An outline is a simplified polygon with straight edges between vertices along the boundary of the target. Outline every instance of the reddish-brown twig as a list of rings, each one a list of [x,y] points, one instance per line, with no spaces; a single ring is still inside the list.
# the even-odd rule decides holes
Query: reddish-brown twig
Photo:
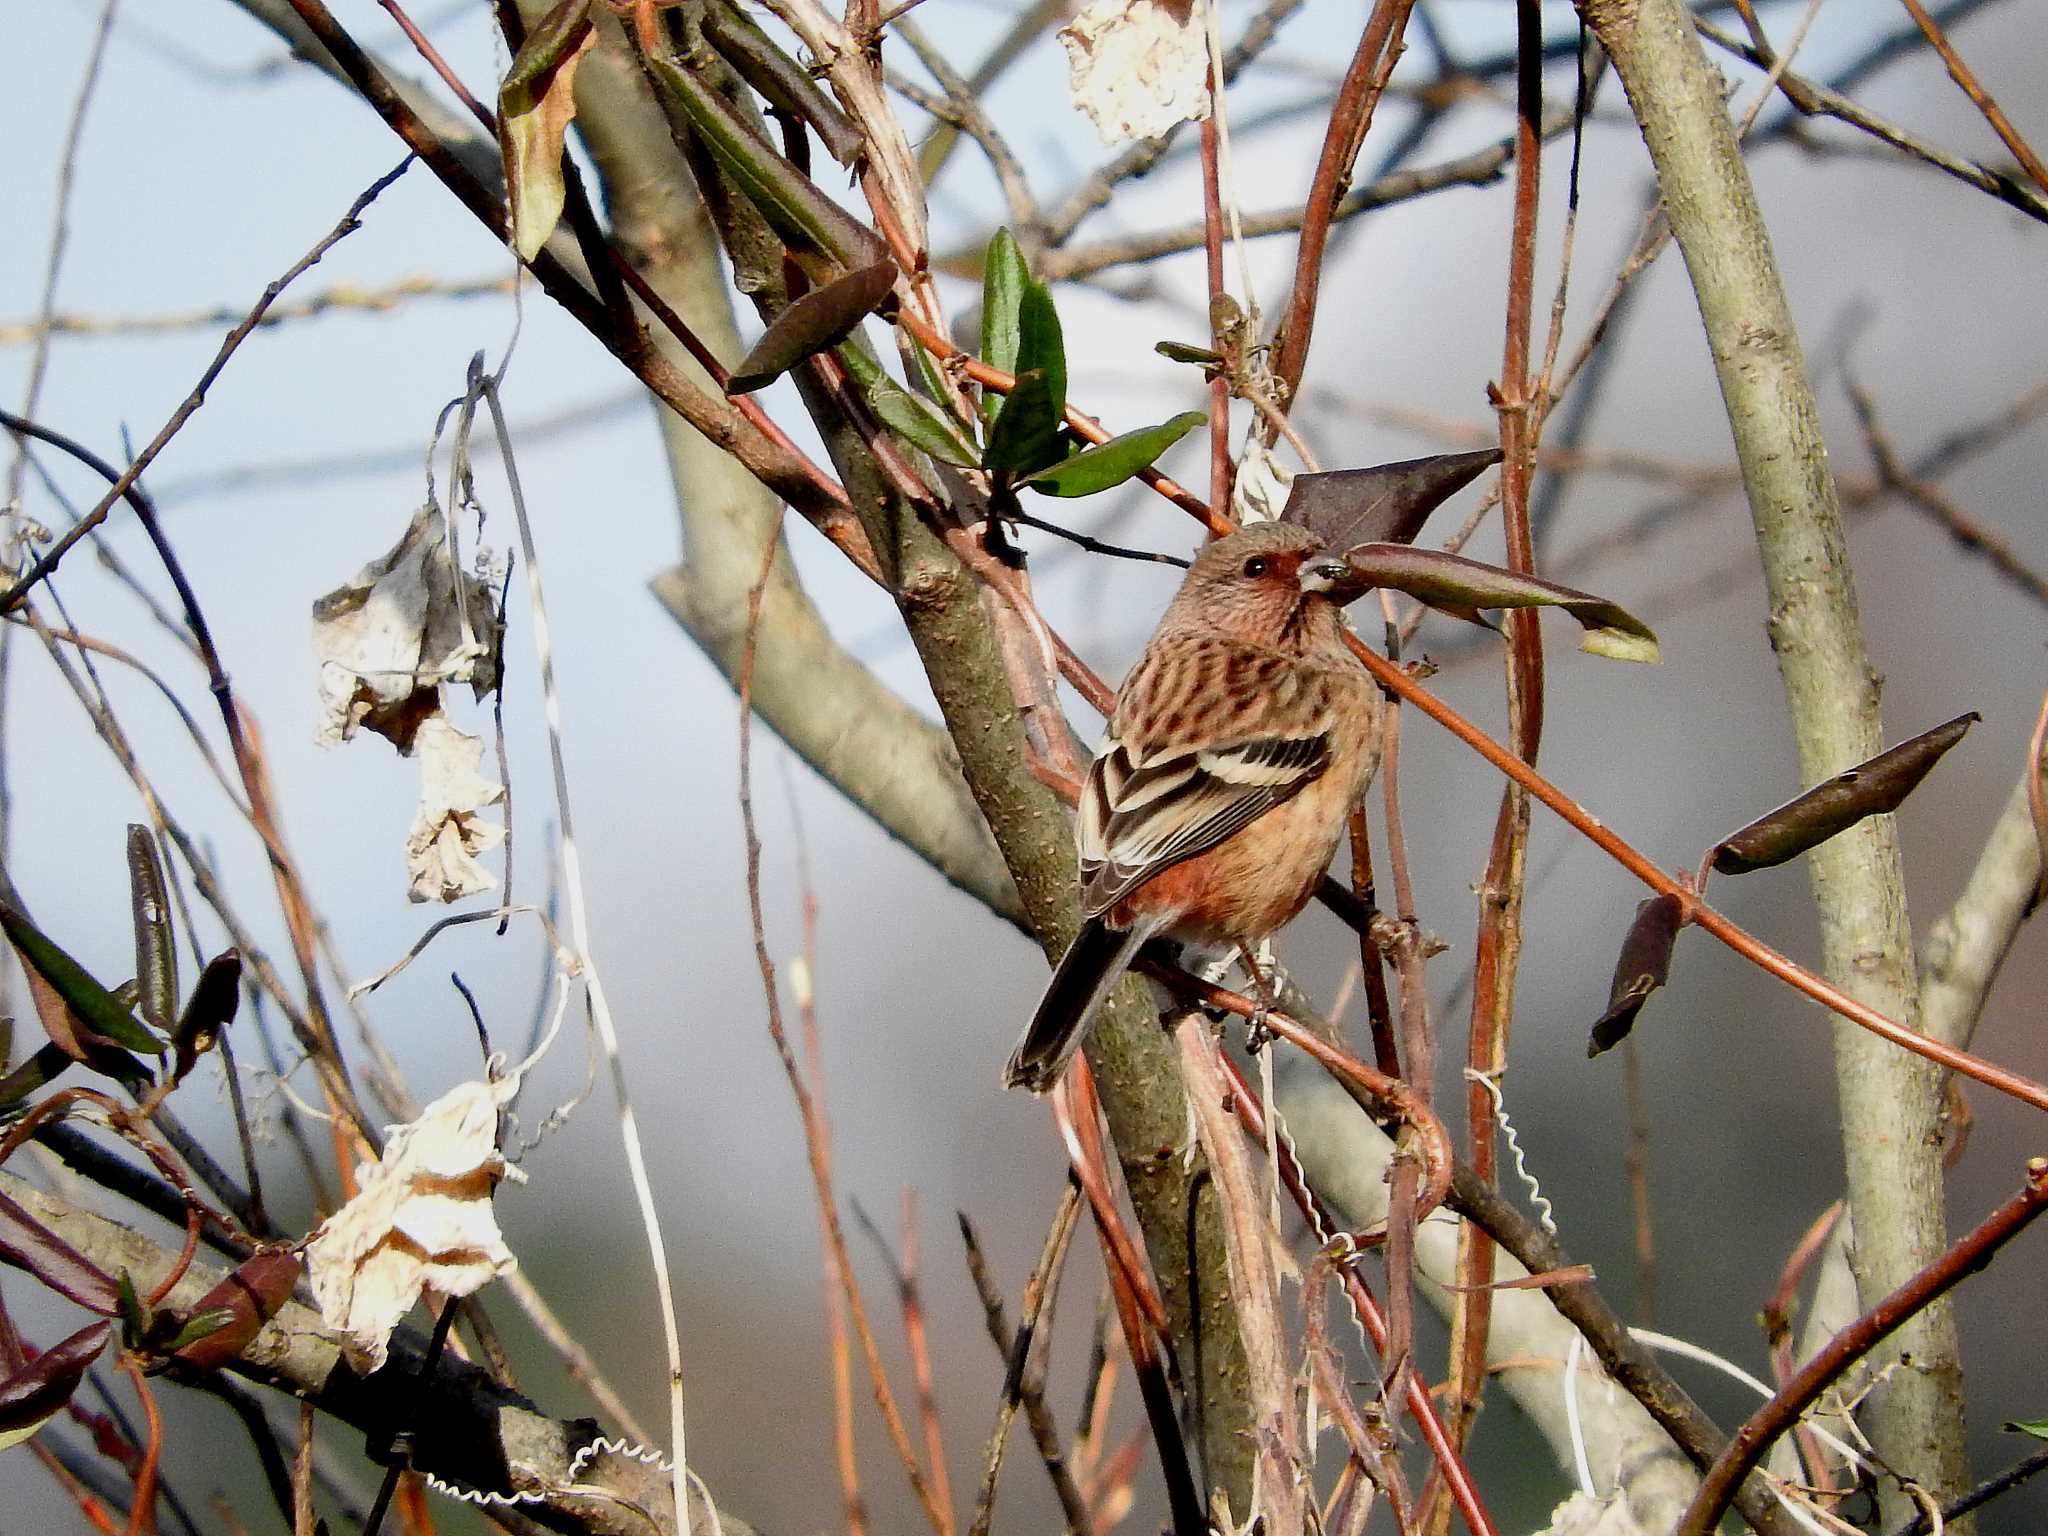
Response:
[[[1374,1117],[1396,1116],[1415,1132],[1423,1154],[1427,1176],[1414,1218],[1419,1222],[1443,1203],[1453,1180],[1455,1157],[1448,1132],[1407,1083],[1378,1072],[1286,1014],[1141,954],[1132,967],[1177,993],[1207,1007],[1220,1008],[1243,1018],[1258,1020],[1266,1030],[1305,1051],[1350,1090],[1370,1101],[1363,1105]]]
[[[2042,1110],[2048,1111],[2048,1086],[1923,1035],[1874,1010],[1772,948],[1694,896],[1689,881],[1664,872],[1572,798],[1368,646],[1353,635],[1346,642],[1383,687],[1419,709],[1520,785],[1654,892],[1676,895],[1685,906],[1686,918],[1755,965],[1843,1017],[1893,1043]]]
[[[1366,135],[1414,0],[1376,0],[1334,101],[1308,196],[1304,204],[1293,287],[1273,358],[1273,373],[1284,399],[1291,400],[1299,389],[1316,312],[1319,288],[1329,230]]]
[[[1223,90],[1212,69],[1209,77],[1210,111],[1201,123],[1200,154],[1204,204],[1204,246],[1211,326],[1225,296],[1222,213],[1219,162],[1220,119],[1224,110]],[[1230,507],[1232,469],[1229,440],[1230,381],[1220,369],[1209,380],[1210,506],[1221,509]]]
[[[925,1441],[927,1468],[937,1500],[949,1513],[953,1508],[933,1372],[918,1277],[918,1250],[916,1191],[907,1188],[902,1192],[899,1245],[898,1286],[907,1349],[911,1362]]]
[[[1205,1509],[1189,1466],[1163,1358],[1151,1331],[1168,1338],[1166,1312],[1108,1192],[1099,1103],[1086,1061],[1078,1056],[1052,1097],[1054,1111],[1076,1172],[1080,1174],[1104,1247],[1109,1286],[1160,1461],[1176,1536],[1197,1536],[1208,1528]]]
[[[126,1531],[128,1536],[153,1536],[157,1529],[155,1509],[163,1440],[161,1418],[153,1392],[137,1361],[123,1351],[119,1364],[135,1388],[144,1413],[147,1431],[140,1463],[134,1477],[134,1501]]]
[[[1742,1425],[1708,1471],[1674,1536],[1710,1536],[1739,1483],[1773,1442],[1837,1378],[1889,1334],[1971,1274],[1987,1265],[2001,1248],[2048,1208],[2048,1158],[2034,1158],[2028,1163],[2025,1186],[1941,1256],[1836,1335],[1785,1386]]]
[[[1531,460],[1538,425],[1530,399],[1529,374],[1540,163],[1542,96],[1542,23],[1537,0],[1517,0],[1517,105],[1515,179],[1501,382],[1494,394],[1502,447],[1501,510],[1509,567],[1533,574],[1535,563],[1528,504]],[[1497,1127],[1486,1085],[1505,1073],[1520,955],[1529,822],[1528,794],[1512,782],[1503,791],[1480,894],[1468,1043],[1468,1133],[1470,1162],[1480,1179],[1495,1179]],[[1452,1317],[1450,1427],[1462,1445],[1480,1408],[1491,1314],[1492,1243],[1469,1222],[1461,1231],[1455,1272],[1460,1291]],[[1543,719],[1543,654],[1538,615],[1522,609],[1507,616],[1506,688],[1509,740],[1518,759],[1535,762]],[[1423,1519],[1425,1532],[1443,1528],[1432,1499]]]
[[[1847,1208],[1840,1199],[1831,1203],[1801,1237],[1782,1268],[1777,1286],[1760,1314],[1765,1329],[1774,1378],[1781,1390],[1792,1378],[1795,1370],[1791,1321],[1799,1286]],[[1803,1418],[1792,1430],[1808,1485],[1823,1494],[1834,1490],[1833,1479],[1819,1440]]]
[[[1951,76],[2031,178],[2044,192],[2048,192],[2048,168],[2027,143],[1989,93],[1976,78],[1937,22],[1919,0],[1901,0],[1947,68]]]
[[[1136,1244],[1122,1220],[1106,1176],[1101,1139],[1094,1122],[1095,1098],[1092,1083],[1084,1063],[1069,1072],[1060,1089],[1050,1096],[1056,1122],[1073,1169],[1089,1201],[1103,1240],[1108,1264],[1132,1291],[1147,1322],[1164,1335],[1170,1327],[1164,1303],[1154,1288]]]
[[[752,686],[761,603],[780,537],[779,527],[772,529],[750,595],[737,683],[739,698],[739,799],[746,856],[746,883],[756,962],[761,975],[770,1036],[798,1107],[824,1237],[840,1276],[875,1400],[890,1440],[922,1510],[937,1536],[952,1536],[951,1511],[942,1506],[920,1464],[889,1382],[848,1251],[832,1188],[828,1144],[817,1101],[800,1070],[784,1029],[774,963],[768,949],[760,884],[761,849],[752,806],[751,777]]]
[[[986,1536],[992,1521],[996,1487],[1009,1429],[1017,1408],[1022,1405],[1073,1536],[1092,1536],[1094,1524],[1073,1471],[1060,1455],[1057,1431],[1043,1393],[1043,1350],[1050,1326],[1042,1319],[1053,1298],[1079,1212],[1082,1194],[1078,1180],[1070,1177],[1021,1300],[1019,1329],[1014,1335],[1008,1326],[1002,1295],[989,1271],[972,1223],[963,1212],[959,1219],[970,1275],[981,1298],[988,1332],[1006,1361],[1002,1400],[984,1455],[982,1476],[968,1536]]]
[[[1494,1525],[1424,1383],[1411,1373],[1406,1386],[1408,1407],[1422,1431],[1424,1439],[1442,1471],[1452,1498],[1473,1536],[1494,1536]],[[1281,1174],[1289,1193],[1319,1236],[1328,1237],[1337,1232],[1337,1223],[1308,1184],[1289,1144],[1281,1142]],[[1349,1302],[1376,1349],[1384,1354],[1388,1337],[1386,1320],[1352,1265],[1339,1265]],[[1223,1058],[1233,1081],[1236,1112],[1249,1134],[1262,1140],[1267,1132],[1262,1103],[1232,1061]]]
[[[844,1280],[828,1237],[823,1245],[822,1270],[833,1405],[834,1454],[848,1536],[866,1536],[867,1520],[853,1430],[851,1365]],[[792,968],[792,992],[797,1005],[807,1069],[817,1097],[817,1112],[823,1136],[823,1161],[829,1177],[832,1169],[831,1123],[824,1099],[825,1076],[816,1002],[817,906],[799,819],[796,823],[799,858],[803,943],[801,966]]]

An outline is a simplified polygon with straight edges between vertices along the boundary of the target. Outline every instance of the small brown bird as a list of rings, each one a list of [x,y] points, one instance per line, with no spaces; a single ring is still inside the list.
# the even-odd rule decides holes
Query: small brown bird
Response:
[[[1254,946],[1296,916],[1315,890],[1345,829],[1349,810],[1372,779],[1380,751],[1380,695],[1368,672],[1345,645],[1341,608],[1364,593],[1366,583],[1315,535],[1292,524],[1249,525],[1203,549],[1119,694],[1109,728],[1082,788],[1076,825],[1084,921],[1006,1067],[1006,1083],[1043,1093],[1053,1087],[1109,993],[1147,939],[1159,933],[1199,943]]]

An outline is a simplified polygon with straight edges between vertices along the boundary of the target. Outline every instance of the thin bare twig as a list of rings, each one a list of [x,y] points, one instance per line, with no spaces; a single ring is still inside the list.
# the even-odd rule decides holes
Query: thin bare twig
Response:
[[[2007,148],[2043,192],[2048,192],[2048,168],[2020,134],[1987,90],[1982,86],[1940,26],[1920,0],[1900,0],[1945,65],[1958,86],[1977,108]]]
[[[2048,1207],[2048,1159],[2030,1160],[2023,1188],[1929,1265],[1840,1332],[1738,1430],[1707,1473],[1675,1536],[1709,1536],[1737,1485],[1772,1442],[1804,1412],[1835,1379],[1884,1338],[1968,1276],[1988,1264],[1996,1253]]]
[[[768,948],[760,884],[761,849],[753,811],[751,783],[752,686],[761,601],[779,546],[780,526],[771,528],[756,578],[749,592],[748,618],[737,677],[739,712],[739,801],[746,854],[746,881],[756,960],[762,978],[769,1035],[797,1103],[825,1238],[840,1276],[878,1410],[914,1495],[937,1536],[952,1536],[952,1513],[938,1501],[935,1489],[922,1470],[882,1364],[880,1352],[853,1268],[833,1195],[827,1149],[814,1095],[804,1080],[784,1029],[774,962]]]
[[[1082,1192],[1078,1179],[1068,1178],[1038,1261],[1023,1292],[1019,1329],[1013,1335],[1007,1323],[1002,1295],[990,1273],[973,1224],[963,1212],[958,1218],[970,1274],[982,1302],[988,1332],[1008,1363],[996,1420],[984,1453],[982,1474],[969,1530],[971,1536],[987,1536],[992,1521],[995,1493],[1009,1428],[1017,1408],[1021,1405],[1073,1536],[1092,1536],[1093,1519],[1060,1449],[1057,1428],[1043,1394],[1042,1352],[1039,1343],[1081,1206]]]

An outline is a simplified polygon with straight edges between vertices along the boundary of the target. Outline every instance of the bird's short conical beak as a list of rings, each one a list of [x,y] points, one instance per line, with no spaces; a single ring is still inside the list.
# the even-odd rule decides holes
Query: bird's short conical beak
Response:
[[[1372,583],[1360,573],[1341,555],[1323,554],[1304,561],[1300,571],[1300,583],[1304,592],[1319,592],[1341,607],[1357,600],[1371,589]]]

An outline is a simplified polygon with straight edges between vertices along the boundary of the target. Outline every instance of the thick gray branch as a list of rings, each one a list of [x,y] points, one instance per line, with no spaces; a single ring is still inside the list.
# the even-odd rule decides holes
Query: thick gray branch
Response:
[[[1649,149],[1672,225],[1695,289],[1742,469],[1770,601],[1769,628],[1788,702],[1803,780],[1813,784],[1875,753],[1881,745],[1878,678],[1865,645],[1836,490],[1819,427],[1817,407],[1771,246],[1724,103],[1722,87],[1679,0],[1582,0],[1581,10],[1618,69]],[[1848,1192],[1858,1238],[1854,1259],[1861,1300],[1868,1307],[1937,1257],[1945,1247],[1939,1070],[1837,1018],[1833,1038]],[[1827,976],[1858,999],[1899,1020],[1918,1018],[1918,986],[1894,823],[1888,816],[1870,819],[1812,852],[1810,866]],[[1893,1371],[1870,1402],[1865,1421],[1880,1457],[1946,1502],[1970,1486],[1963,1431],[1963,1390],[1954,1313],[1946,1302],[1921,1314],[1889,1339],[1876,1366],[1910,1356],[1911,1366]],[[1884,1485],[1883,1524],[1897,1524],[1914,1510],[1894,1484]]]
[[[668,1475],[633,1459],[603,1454],[570,1479],[573,1456],[599,1433],[594,1421],[552,1419],[469,1363],[445,1354],[429,1378],[420,1378],[425,1341],[408,1329],[393,1337],[390,1364],[370,1377],[357,1377],[344,1360],[339,1343],[312,1308],[290,1300],[258,1335],[232,1369],[236,1374],[312,1402],[316,1408],[362,1431],[373,1444],[403,1430],[413,1434],[412,1466],[463,1488],[539,1495],[519,1505],[520,1513],[551,1528],[584,1536],[646,1536],[650,1520],[660,1532],[675,1530]],[[176,1258],[175,1251],[89,1209],[45,1193],[16,1175],[0,1169],[0,1190],[109,1274],[125,1269],[141,1283],[167,1273]],[[224,1275],[196,1262],[162,1304],[178,1311],[190,1310]],[[752,1536],[752,1527],[720,1510],[725,1536]],[[710,1530],[708,1518],[699,1517],[698,1536]]]

